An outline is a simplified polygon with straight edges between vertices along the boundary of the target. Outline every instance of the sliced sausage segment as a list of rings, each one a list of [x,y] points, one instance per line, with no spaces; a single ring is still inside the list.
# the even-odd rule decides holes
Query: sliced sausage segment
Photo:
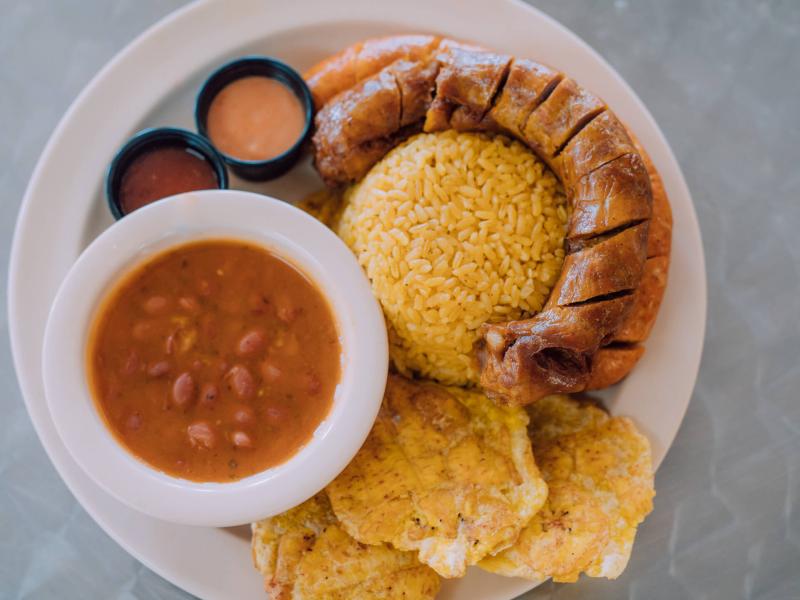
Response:
[[[414,62],[420,61],[431,55],[439,45],[440,37],[429,35],[399,35],[373,39],[364,42],[357,56],[355,67],[355,73],[357,81],[370,77],[385,67],[399,60]]]
[[[631,371],[644,353],[644,346],[637,345],[613,345],[600,348],[593,357],[590,371],[590,375],[587,383],[586,390],[594,390],[606,388],[619,382]]]
[[[420,61],[414,62],[402,60],[392,65],[391,70],[395,77],[400,92],[401,104],[401,111],[400,128],[422,121],[432,102],[435,89],[435,82],[439,67],[438,63],[434,61]]]
[[[530,319],[500,324],[486,324],[481,327],[482,340],[478,343],[476,355],[481,369],[481,383],[488,395],[503,404],[516,405],[526,404],[547,394],[582,391],[588,382],[591,365],[590,359],[630,309],[632,298],[628,295],[578,306],[549,308]]]
[[[442,39],[438,36],[413,34],[374,38],[352,45],[311,68],[304,76],[312,92],[316,108],[320,108],[340,93],[351,88],[365,79],[371,77],[390,64],[401,59],[413,61],[421,60],[434,52]]]
[[[637,154],[625,154],[593,171],[579,179],[571,192],[573,206],[573,210],[568,227],[567,240],[574,240],[592,237],[650,218],[652,213],[650,180],[641,157]],[[652,223],[649,234],[652,235]]]
[[[579,179],[607,163],[625,154],[637,152],[634,147],[623,125],[611,111],[605,111],[577,133],[569,142],[560,154],[554,163],[554,167],[560,174],[565,187],[572,188]]]
[[[511,56],[479,50],[470,50],[452,46],[448,51],[440,55],[441,67],[436,80],[436,97],[426,117],[424,131],[436,131],[449,128],[451,119],[459,121],[462,129],[470,128],[469,123],[478,124],[491,107],[494,98],[507,74],[511,60]]]
[[[533,110],[523,129],[523,136],[526,142],[533,149],[545,160],[549,162],[558,152],[576,133],[583,126],[605,109],[605,103],[569,78],[563,78],[546,100]]]
[[[641,342],[647,339],[657,316],[666,286],[669,263],[669,257],[662,256],[647,259],[641,281],[634,294],[633,306],[628,316],[621,326],[615,333],[613,340],[623,342]]]
[[[561,274],[551,293],[548,305],[564,306],[623,291],[635,289],[640,283],[646,251],[648,223],[644,222],[567,256],[563,264]]]
[[[517,137],[522,137],[523,128],[533,110],[551,93],[563,76],[562,74],[536,62],[525,59],[515,59],[511,65],[507,79],[488,116],[495,123],[501,127],[508,133]]]
[[[362,44],[360,43],[349,47],[314,67],[305,73],[304,77],[312,94],[316,108],[319,109],[340,92],[351,89],[357,83],[356,74],[356,59]]]

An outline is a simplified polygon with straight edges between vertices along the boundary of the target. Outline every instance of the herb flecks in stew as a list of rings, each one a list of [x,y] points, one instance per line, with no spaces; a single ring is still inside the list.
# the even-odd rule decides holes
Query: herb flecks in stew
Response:
[[[158,256],[128,275],[101,307],[89,345],[88,368],[94,397],[110,429],[129,451],[158,470],[194,481],[228,481],[243,478],[285,461],[307,442],[329,410],[340,375],[341,351],[336,325],[327,300],[313,282],[281,258],[260,247],[238,242],[215,240],[181,246]]]

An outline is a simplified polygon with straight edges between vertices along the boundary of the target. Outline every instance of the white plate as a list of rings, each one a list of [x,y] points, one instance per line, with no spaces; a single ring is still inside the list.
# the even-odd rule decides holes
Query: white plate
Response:
[[[114,152],[132,132],[146,125],[172,124],[192,128],[193,97],[203,77],[228,58],[251,52],[272,54],[302,68],[360,38],[399,32],[437,31],[554,65],[603,97],[636,133],[661,171],[675,214],[671,273],[665,299],[645,355],[632,376],[605,396],[612,413],[631,415],[651,439],[656,465],[662,461],[681,423],[695,382],[704,334],[706,303],[705,269],[699,230],[690,195],[675,158],[652,117],[620,76],[582,40],[543,14],[514,0],[494,1],[488,16],[484,0],[404,0],[400,1],[322,0],[295,2],[257,0],[217,1],[197,3],[173,14],[140,36],[100,72],[70,108],[51,138],[33,174],[21,211],[13,244],[9,280],[9,322],[14,360],[28,411],[45,449],[71,491],[106,532],[148,567],[189,592],[203,598],[263,599],[261,582],[250,563],[247,531],[199,528],[167,524],[130,510],[96,487],[69,457],[53,426],[44,397],[40,365],[44,328],[49,308],[61,280],[82,249],[111,222],[100,191],[103,173]],[[465,579],[445,583],[441,598],[504,600],[522,593],[533,585],[528,581],[500,578],[472,568]],[[320,186],[307,164],[278,181],[247,187],[292,201]]]

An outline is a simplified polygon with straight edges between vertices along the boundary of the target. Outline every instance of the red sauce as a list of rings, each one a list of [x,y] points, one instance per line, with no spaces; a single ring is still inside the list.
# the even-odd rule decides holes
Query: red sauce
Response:
[[[166,146],[147,151],[134,159],[123,174],[120,186],[119,196],[120,208],[126,214],[162,198],[184,192],[207,189],[218,189],[218,182],[214,169],[204,158],[183,147],[175,146]]]

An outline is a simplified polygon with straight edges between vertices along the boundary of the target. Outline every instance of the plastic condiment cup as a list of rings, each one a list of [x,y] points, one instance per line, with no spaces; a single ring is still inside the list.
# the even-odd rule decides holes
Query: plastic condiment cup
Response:
[[[112,215],[118,220],[126,215],[120,196],[120,189],[124,175],[133,162],[144,153],[164,147],[176,147],[183,148],[194,153],[206,161],[214,172],[218,189],[228,189],[228,177],[224,159],[207,139],[193,132],[177,128],[162,127],[145,129],[134,135],[121,147],[112,160],[106,173],[105,184],[107,202]]]
[[[197,131],[214,145],[214,141],[209,135],[207,127],[207,118],[212,103],[217,94],[232,82],[243,77],[258,76],[274,79],[287,86],[294,94],[302,106],[305,122],[300,135],[294,144],[281,154],[264,160],[245,160],[218,150],[233,172],[245,179],[258,181],[276,178],[290,169],[298,160],[301,155],[305,141],[310,136],[314,113],[314,105],[311,92],[300,74],[284,62],[266,56],[247,56],[232,61],[224,65],[211,74],[200,89],[195,103],[195,119]]]

